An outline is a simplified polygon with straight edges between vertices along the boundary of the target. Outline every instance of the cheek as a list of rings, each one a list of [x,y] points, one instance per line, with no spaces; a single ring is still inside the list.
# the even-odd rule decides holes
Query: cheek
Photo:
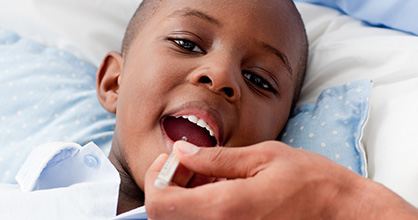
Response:
[[[245,123],[239,123],[242,124],[241,129],[245,131],[246,136],[252,138],[251,143],[259,142],[269,140],[274,140],[276,139],[286,123],[287,122],[290,110],[290,104],[286,103],[274,102],[260,102],[254,106],[254,103],[250,106],[243,116]]]
[[[138,94],[138,98],[142,98],[148,101],[157,101],[162,98],[174,88],[177,85],[183,81],[184,75],[188,71],[183,67],[186,65],[180,65],[180,61],[174,59],[168,55],[163,53],[159,53],[160,55],[149,56],[136,59],[142,62],[135,62],[130,68],[125,81],[131,86],[129,86],[131,94]],[[158,51],[153,53],[154,54],[158,53]]]
[[[131,106],[133,110],[141,112],[144,110],[148,109],[147,114],[158,113],[158,105],[161,103],[167,102],[168,96],[175,86],[176,87],[182,80],[181,73],[186,71],[181,69],[176,61],[160,51],[157,50],[149,55],[137,55],[135,59],[130,59],[125,66],[123,75],[122,76],[121,87],[123,98],[127,98],[125,102],[118,106]],[[134,57],[137,54],[133,54]]]

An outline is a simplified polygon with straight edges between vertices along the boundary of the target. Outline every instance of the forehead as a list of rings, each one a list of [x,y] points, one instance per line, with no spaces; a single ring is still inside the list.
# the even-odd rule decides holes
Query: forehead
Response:
[[[235,33],[235,36],[239,36],[241,40],[266,42],[284,53],[289,59],[290,64],[295,68],[297,67],[297,61],[301,54],[297,45],[302,45],[302,32],[299,28],[300,17],[292,1],[288,0],[210,0],[163,0],[160,4],[148,23],[152,27],[148,30],[154,30],[155,25],[160,25],[162,21],[173,19],[204,20],[217,27],[217,29],[225,31],[224,33]]]
[[[238,0],[160,0],[158,8],[167,8],[170,10],[174,10],[185,7],[204,8],[210,10],[215,9],[218,11],[230,10],[241,11],[250,11],[255,12],[259,10],[262,12],[272,11],[276,11],[280,8],[283,8],[286,12],[286,8],[294,4],[291,0]]]
[[[275,24],[288,24],[297,21],[297,13],[291,0],[241,0],[237,1],[225,0],[163,0],[159,7],[156,14],[162,16],[177,15],[181,16],[181,13],[174,13],[186,9],[193,9],[201,11],[214,17],[218,20],[222,21],[222,23],[227,25],[230,24],[237,25],[242,24],[241,20],[252,21],[251,23],[261,22],[265,26]],[[248,23],[243,23],[247,25]]]

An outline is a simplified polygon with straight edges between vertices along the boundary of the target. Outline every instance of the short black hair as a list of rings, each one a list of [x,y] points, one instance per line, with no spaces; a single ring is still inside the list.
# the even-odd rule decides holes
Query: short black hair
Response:
[[[121,50],[122,54],[126,55],[129,49],[131,43],[137,35],[142,26],[144,26],[146,23],[155,13],[164,0],[143,0],[135,12],[130,21],[127,27],[123,41]],[[296,79],[296,84],[293,99],[293,103],[292,107],[294,107],[299,97],[306,73],[309,49],[308,39],[306,33],[305,27],[302,18],[300,14],[294,5],[293,1],[289,0],[295,8],[298,18],[298,26],[297,28],[301,29],[302,39],[303,39],[300,52],[301,56],[298,62],[298,71]]]
[[[142,26],[144,26],[147,22],[157,10],[159,6],[162,2],[164,0],[143,0],[135,12],[130,21],[127,27],[122,44],[122,49],[121,47],[122,54],[126,54],[128,51],[131,43],[134,39],[138,33]]]

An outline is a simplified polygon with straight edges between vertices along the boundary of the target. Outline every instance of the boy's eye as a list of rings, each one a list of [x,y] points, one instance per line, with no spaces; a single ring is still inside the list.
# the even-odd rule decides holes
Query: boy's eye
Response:
[[[259,76],[250,72],[248,72],[244,71],[243,74],[244,77],[253,84],[262,89],[274,92],[275,91],[273,88],[266,80]]]
[[[204,53],[204,51],[198,46],[193,42],[188,40],[180,39],[174,39],[173,41],[178,45],[183,48],[189,51],[199,53]]]

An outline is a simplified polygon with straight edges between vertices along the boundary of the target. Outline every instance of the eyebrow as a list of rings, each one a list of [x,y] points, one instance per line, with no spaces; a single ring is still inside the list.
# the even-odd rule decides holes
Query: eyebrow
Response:
[[[222,26],[221,22],[217,19],[201,11],[187,7],[179,10],[174,11],[169,17],[177,16],[181,16],[185,17],[192,16],[202,19],[208,22],[217,26]]]
[[[272,46],[264,42],[260,42],[261,47],[278,57],[278,58],[282,60],[282,61],[285,65],[285,67],[288,71],[289,72],[289,76],[292,77],[292,75],[293,71],[289,61],[288,58],[285,53],[284,53]]]
[[[193,16],[204,20],[217,26],[221,27],[222,23],[217,19],[201,11],[187,7],[182,9],[174,11],[169,17],[180,16],[186,17],[189,16]],[[266,51],[270,52],[282,60],[282,61],[285,65],[285,67],[288,71],[290,77],[292,77],[293,70],[292,69],[287,56],[282,52],[269,44],[268,44],[264,42],[260,42],[261,47],[265,49]]]

